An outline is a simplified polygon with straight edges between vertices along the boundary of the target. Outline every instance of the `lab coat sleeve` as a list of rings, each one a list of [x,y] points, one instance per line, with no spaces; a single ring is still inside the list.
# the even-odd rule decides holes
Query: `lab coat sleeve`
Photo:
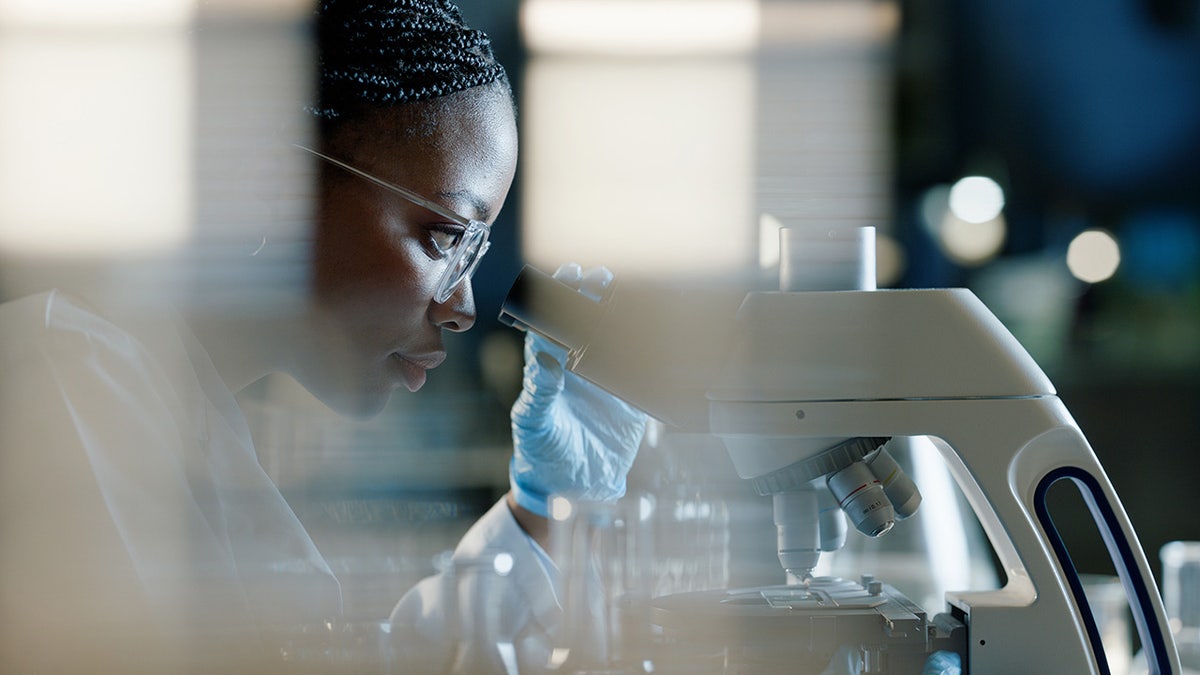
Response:
[[[546,668],[553,645],[554,631],[563,614],[554,592],[553,567],[535,542],[520,528],[503,498],[473,525],[456,547],[449,570],[421,581],[399,601],[390,617],[401,663],[415,672],[538,672]],[[511,569],[505,570],[508,565],[502,554],[511,556]],[[493,564],[499,554],[505,564]]]
[[[129,542],[136,533],[171,534],[165,529],[174,522],[169,509],[136,508],[137,504],[153,504],[170,486],[160,479],[174,468],[141,461],[139,471],[129,471],[128,449],[137,444],[169,445],[177,442],[163,425],[146,422],[168,415],[141,395],[145,380],[132,377],[133,385],[122,389],[108,376],[124,362],[108,357],[123,348],[133,349],[104,333],[62,328],[59,295],[48,294],[5,305],[0,314],[0,500],[0,624],[8,627],[0,641],[0,670],[27,660],[44,666],[67,652],[87,653],[83,644],[89,636],[103,636],[108,631],[136,637],[162,625],[154,606],[172,599],[154,595],[143,576],[145,560]],[[144,537],[147,546],[169,559],[184,558],[186,551],[171,549],[176,537]],[[95,637],[98,650],[107,642]],[[117,514],[135,514],[124,520]]]

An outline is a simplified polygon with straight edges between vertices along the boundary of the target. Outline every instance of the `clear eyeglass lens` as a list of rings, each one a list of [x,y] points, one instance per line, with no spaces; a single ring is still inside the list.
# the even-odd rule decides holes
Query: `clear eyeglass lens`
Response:
[[[473,220],[472,225],[452,253],[449,265],[442,275],[434,301],[441,303],[446,301],[463,281],[470,278],[483,255],[490,246],[488,239],[488,226]]]

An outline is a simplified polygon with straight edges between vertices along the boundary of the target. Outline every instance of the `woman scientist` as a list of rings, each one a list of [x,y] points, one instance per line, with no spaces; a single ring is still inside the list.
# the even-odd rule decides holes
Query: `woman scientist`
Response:
[[[358,417],[376,414],[399,386],[415,393],[446,356],[443,335],[469,329],[476,319],[471,278],[513,180],[518,153],[514,103],[504,70],[494,59],[486,36],[465,26],[456,7],[440,0],[329,0],[321,4],[316,21],[320,55],[315,148],[298,141],[294,153],[320,166],[307,300],[295,311],[263,311],[200,319],[106,312],[60,291],[48,291],[0,306],[0,670],[72,670],[105,662],[154,670],[187,656],[235,667],[240,641],[209,643],[208,636],[245,636],[247,626],[293,625],[337,618],[341,593],[334,575],[259,464],[233,393],[271,372],[287,372],[331,408]],[[557,609],[540,540],[544,540],[547,495],[563,493],[603,499],[618,498],[644,428],[644,416],[577,380],[533,341],[527,343],[524,388],[512,411],[514,451],[510,493],[477,522],[458,547],[462,556],[497,547],[514,555],[513,573],[502,598],[508,640],[529,663],[544,658]],[[437,667],[444,645],[440,584],[428,579],[401,599],[391,617],[397,630],[412,632],[424,667]],[[605,283],[604,275],[566,267],[559,276],[584,288]]]

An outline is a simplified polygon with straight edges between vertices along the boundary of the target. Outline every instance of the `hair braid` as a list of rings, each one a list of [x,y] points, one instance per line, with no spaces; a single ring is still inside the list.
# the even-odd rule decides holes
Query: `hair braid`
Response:
[[[317,9],[316,30],[318,53],[318,101],[310,110],[326,125],[333,125],[377,107],[418,102],[498,81],[509,84],[504,69],[495,59],[488,36],[483,32],[466,26],[459,8],[447,0],[323,0]]]

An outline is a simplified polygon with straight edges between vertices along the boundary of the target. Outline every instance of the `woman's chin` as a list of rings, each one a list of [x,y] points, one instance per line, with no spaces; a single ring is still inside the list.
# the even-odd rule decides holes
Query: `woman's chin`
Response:
[[[390,399],[393,390],[389,389],[385,391],[376,391],[338,392],[328,395],[319,397],[325,405],[335,412],[343,416],[359,420],[365,420],[373,418],[383,411]]]

